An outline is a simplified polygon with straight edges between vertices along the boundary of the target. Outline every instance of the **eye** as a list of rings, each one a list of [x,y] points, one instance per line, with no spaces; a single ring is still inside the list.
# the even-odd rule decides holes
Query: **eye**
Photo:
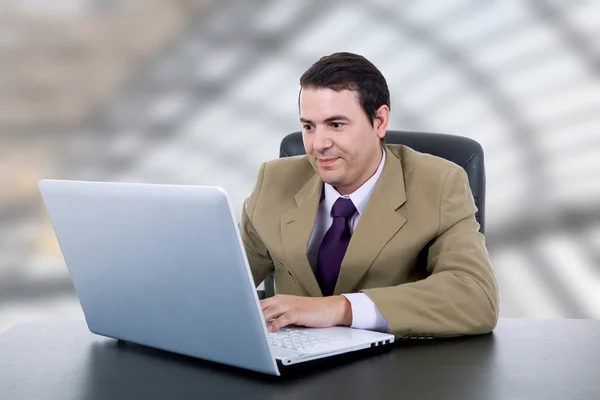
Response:
[[[311,125],[307,124],[302,126],[305,131],[309,131],[312,127]]]
[[[341,128],[344,124],[339,122],[332,122],[330,125],[332,128],[337,129]]]

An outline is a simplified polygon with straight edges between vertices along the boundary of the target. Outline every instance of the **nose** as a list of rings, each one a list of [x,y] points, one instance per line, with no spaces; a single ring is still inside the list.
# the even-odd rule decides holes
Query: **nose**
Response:
[[[333,142],[328,134],[327,129],[316,127],[313,133],[313,147],[317,152],[322,153],[333,145]]]

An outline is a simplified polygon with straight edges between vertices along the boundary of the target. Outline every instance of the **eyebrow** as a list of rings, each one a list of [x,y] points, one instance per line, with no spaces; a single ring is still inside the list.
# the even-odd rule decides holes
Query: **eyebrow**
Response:
[[[350,121],[351,120],[347,117],[343,115],[335,115],[333,116],[329,117],[323,121],[326,122],[330,122],[342,120],[346,121]],[[300,122],[305,123],[310,123],[312,124],[313,122],[307,119],[300,117]]]

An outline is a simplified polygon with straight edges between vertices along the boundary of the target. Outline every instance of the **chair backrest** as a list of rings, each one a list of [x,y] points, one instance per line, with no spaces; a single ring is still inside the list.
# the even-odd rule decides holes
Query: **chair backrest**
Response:
[[[453,135],[432,133],[401,131],[390,130],[386,132],[386,143],[391,144],[400,144],[405,145],[417,151],[437,156],[451,161],[460,166],[466,171],[475,204],[478,210],[475,216],[480,225],[480,233],[485,233],[485,196],[486,182],[483,149],[478,142],[469,138]],[[283,139],[280,146],[280,158],[305,154],[301,132],[293,132]],[[275,291],[273,273],[267,277],[264,283],[264,297],[272,297]]]
[[[485,233],[485,200],[486,182],[483,150],[480,144],[475,140],[461,136],[433,133],[401,131],[388,130],[386,134],[386,143],[391,144],[402,144],[422,153],[426,153],[446,159],[462,167],[466,172],[477,209],[476,218],[480,225],[480,232]],[[305,154],[304,145],[302,139],[301,132],[294,132],[285,136],[280,145],[280,158]]]

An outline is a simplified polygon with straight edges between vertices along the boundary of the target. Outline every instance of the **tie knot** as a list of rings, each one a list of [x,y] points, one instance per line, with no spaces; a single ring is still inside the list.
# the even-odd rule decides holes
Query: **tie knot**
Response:
[[[356,208],[351,200],[347,198],[339,197],[335,202],[332,209],[331,213],[332,217],[342,217],[346,218],[350,217],[357,211]]]

